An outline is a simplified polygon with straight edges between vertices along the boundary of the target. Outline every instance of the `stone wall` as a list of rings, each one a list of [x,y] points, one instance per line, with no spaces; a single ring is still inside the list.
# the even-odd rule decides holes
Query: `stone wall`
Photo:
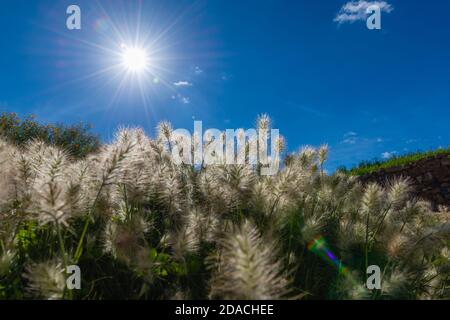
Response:
[[[430,201],[436,210],[438,205],[445,205],[450,207],[450,155],[442,154],[429,158],[420,160],[412,164],[384,169],[371,173],[360,176],[360,180],[364,183],[371,182],[377,182],[385,186],[386,181],[398,177],[409,177],[413,185],[415,195],[423,199]]]

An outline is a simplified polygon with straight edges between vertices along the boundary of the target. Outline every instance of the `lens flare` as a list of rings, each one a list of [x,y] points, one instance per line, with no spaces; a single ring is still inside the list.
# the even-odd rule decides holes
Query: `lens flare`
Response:
[[[349,271],[347,267],[338,259],[334,255],[329,248],[327,242],[323,236],[319,236],[308,243],[308,249],[330,264],[336,267],[339,273],[342,274],[347,275]]]

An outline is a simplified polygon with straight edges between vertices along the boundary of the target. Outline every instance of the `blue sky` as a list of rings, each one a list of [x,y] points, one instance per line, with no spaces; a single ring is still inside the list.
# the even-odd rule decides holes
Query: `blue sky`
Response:
[[[42,121],[69,123],[88,122],[105,141],[109,141],[119,125],[142,126],[152,135],[159,120],[170,120],[175,128],[193,129],[193,119],[202,120],[204,128],[251,128],[259,113],[267,113],[274,119],[274,125],[286,138],[289,150],[294,151],[306,144],[315,146],[328,142],[331,151],[328,169],[332,170],[341,165],[352,166],[360,161],[413,151],[449,146],[450,137],[448,123],[450,116],[450,27],[448,23],[450,2],[439,0],[390,0],[386,2],[393,10],[382,12],[382,30],[367,30],[365,21],[339,23],[335,18],[347,1],[335,0],[285,1],[281,0],[237,1],[224,0],[204,1],[171,0],[167,1],[2,0],[0,11],[0,111],[14,111],[21,115],[34,114]],[[151,46],[152,70],[146,75],[126,77],[116,66],[121,43],[132,44]],[[71,3],[81,7],[82,30],[66,29],[66,9]]]

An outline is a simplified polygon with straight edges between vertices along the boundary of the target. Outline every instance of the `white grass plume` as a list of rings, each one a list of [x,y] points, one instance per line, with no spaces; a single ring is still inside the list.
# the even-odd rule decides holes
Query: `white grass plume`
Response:
[[[66,285],[66,280],[63,265],[56,260],[46,261],[32,264],[28,267],[25,275],[23,276],[28,280],[27,291],[32,297],[37,298],[51,300],[57,300],[63,298]]]
[[[212,298],[235,299],[279,299],[286,298],[289,294],[289,283],[283,271],[277,255],[277,251],[273,244],[266,243],[261,237],[258,231],[251,223],[247,221],[224,239],[217,267],[210,294]]]

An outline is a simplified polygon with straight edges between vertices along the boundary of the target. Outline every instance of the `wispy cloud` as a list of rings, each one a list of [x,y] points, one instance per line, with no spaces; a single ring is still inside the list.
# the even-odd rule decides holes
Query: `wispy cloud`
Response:
[[[357,133],[353,131],[349,131],[343,135],[343,139],[341,142],[341,143],[348,144],[354,144],[362,140],[370,140],[377,143],[381,143],[384,142],[384,139],[380,137],[375,138],[371,139],[364,138],[360,138]]]
[[[179,94],[175,94],[177,95],[172,95],[172,99],[175,100],[177,100],[183,104],[189,104],[190,102],[190,98]]]
[[[410,144],[419,142],[419,140],[417,139],[408,139],[406,142],[406,144]]]
[[[203,72],[203,71],[199,66],[195,66],[194,71],[195,74],[198,75],[202,74]]]
[[[186,97],[184,97],[184,96],[180,98],[180,101],[184,104],[189,104],[190,102],[190,98]]]
[[[286,102],[286,104],[287,106],[300,111],[304,112],[304,113],[319,117],[329,117],[329,114],[326,113],[316,108],[312,108],[304,105],[290,102]]]
[[[233,76],[224,72],[222,72],[221,75],[221,80],[226,81],[230,80],[232,77]]]
[[[379,7],[381,11],[389,13],[393,11],[394,9],[392,5],[385,1],[372,1],[361,0],[357,1],[350,1],[343,5],[339,11],[333,21],[339,24],[347,23],[352,23],[356,21],[363,20],[367,20],[367,15],[366,11],[368,7],[375,5]]]
[[[385,159],[389,159],[393,157],[397,152],[395,151],[386,152],[388,151],[384,152],[381,155],[382,158]]]
[[[172,83],[175,85],[173,86],[181,87],[185,87],[192,86],[193,84],[187,81],[180,81]]]
[[[374,159],[379,156],[379,154],[384,150],[379,150],[380,144],[376,138],[367,137],[361,136],[355,132],[351,131],[345,133],[341,139],[335,143],[330,143],[330,159],[327,164],[327,168],[331,171],[343,165],[350,167],[357,165],[360,162],[365,160]]]
[[[356,132],[350,131],[346,133],[345,133],[343,137],[344,138],[342,142],[342,143],[347,144],[354,144],[358,141],[358,137]]]
[[[345,139],[344,138],[343,143],[348,144],[354,144],[356,143],[358,138],[356,137],[350,137]]]

